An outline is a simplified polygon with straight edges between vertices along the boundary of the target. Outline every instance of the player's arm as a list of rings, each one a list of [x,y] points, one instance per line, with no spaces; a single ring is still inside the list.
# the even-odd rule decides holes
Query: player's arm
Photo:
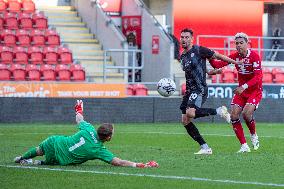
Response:
[[[75,107],[74,107],[76,115],[76,123],[78,124],[82,122],[83,120],[84,122],[83,111],[83,101],[81,100],[77,100]]]
[[[241,62],[238,62],[233,59],[229,57],[224,55],[217,52],[215,52],[212,57],[214,59],[220,60],[222,63],[223,65],[225,61],[227,65],[230,64],[241,64]]]
[[[208,70],[207,68],[206,72],[209,76],[210,75],[222,74],[222,69],[218,69]]]
[[[127,160],[123,160],[119,158],[115,157],[114,157],[111,162],[112,165],[117,166],[131,167],[144,168],[152,167],[156,167],[160,166],[154,161],[148,161],[150,162],[143,164],[145,163],[140,163],[132,162]]]

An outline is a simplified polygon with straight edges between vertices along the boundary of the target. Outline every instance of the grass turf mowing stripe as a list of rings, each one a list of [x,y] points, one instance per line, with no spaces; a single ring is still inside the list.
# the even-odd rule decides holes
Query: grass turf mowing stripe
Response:
[[[166,179],[185,180],[199,181],[210,182],[226,183],[233,184],[241,184],[252,185],[265,186],[284,187],[284,184],[269,183],[255,182],[240,181],[230,180],[213,179],[205,178],[192,177],[184,176],[176,176],[164,175],[144,174],[134,174],[119,172],[114,172],[94,171],[80,170],[72,169],[52,168],[40,167],[20,166],[4,165],[0,165],[0,167],[13,168],[28,169],[43,170],[52,171],[65,172],[84,173],[102,174],[111,175],[127,176],[144,177],[157,178]]]

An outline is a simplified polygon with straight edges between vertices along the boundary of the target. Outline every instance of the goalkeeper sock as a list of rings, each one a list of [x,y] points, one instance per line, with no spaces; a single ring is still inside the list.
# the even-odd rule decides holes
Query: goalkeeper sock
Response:
[[[196,108],[195,114],[195,118],[198,118],[207,116],[212,115],[216,115],[217,113],[216,109],[210,108]]]
[[[24,159],[28,159],[33,158],[37,156],[36,147],[32,147],[34,148],[30,148],[27,152],[25,152],[22,157]]]
[[[246,139],[245,138],[243,129],[242,125],[240,121],[240,119],[236,120],[231,120],[233,127],[233,129],[237,137],[241,144],[245,144],[246,143]]]
[[[195,125],[191,122],[190,123],[184,126],[186,128],[187,132],[195,141],[199,143],[199,145],[201,145],[206,144],[206,143],[203,138],[200,134],[198,130]]]

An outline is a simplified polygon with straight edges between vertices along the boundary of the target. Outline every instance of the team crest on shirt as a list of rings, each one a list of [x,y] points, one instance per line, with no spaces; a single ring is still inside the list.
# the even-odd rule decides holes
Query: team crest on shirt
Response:
[[[259,67],[259,63],[257,62],[253,62],[253,67]]]
[[[193,53],[191,53],[191,57],[194,57],[195,54]]]

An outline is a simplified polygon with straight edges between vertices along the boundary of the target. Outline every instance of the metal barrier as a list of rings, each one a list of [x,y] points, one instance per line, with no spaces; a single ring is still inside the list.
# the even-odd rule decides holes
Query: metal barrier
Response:
[[[136,49],[107,49],[109,50],[104,50],[104,54],[103,73],[103,81],[105,84],[107,76],[106,74],[108,69],[123,69],[124,76],[124,80],[127,84],[128,80],[128,74],[129,70],[132,70],[132,81],[129,83],[135,83],[135,74],[137,70],[142,70],[144,66],[144,54],[142,50]],[[107,53],[122,53],[124,64],[123,66],[115,65],[111,66],[107,65],[107,57],[110,56],[112,56]],[[138,65],[138,61],[136,54],[141,54],[141,63],[139,63],[142,65]],[[130,60],[129,58],[130,56]]]
[[[278,41],[283,40],[284,42],[284,37],[267,37],[253,36],[249,36],[249,40],[252,41],[257,42],[257,47],[253,47],[250,49],[257,51],[260,56],[262,53],[263,52],[267,52],[269,53],[268,56],[261,56],[263,57],[262,60],[267,60],[269,55],[270,57],[271,55],[271,60],[269,61],[274,61],[277,54],[279,52],[284,52],[284,48],[280,49],[281,45],[279,43],[274,49],[273,45],[274,45],[273,41]],[[198,35],[196,41],[197,39],[197,45],[201,45],[201,40],[204,39],[223,39],[224,45],[224,47],[212,47],[206,46],[214,50],[218,50],[225,51],[223,52],[227,55],[231,54],[232,51],[235,51],[235,47],[232,47],[231,41],[232,43],[234,40],[234,36],[218,35]],[[270,48],[261,48],[264,46],[270,46],[268,45],[273,46]],[[271,40],[272,42],[267,41],[267,40]],[[277,53],[276,54],[272,54],[275,53]],[[284,59],[282,60],[283,62],[284,60]]]

